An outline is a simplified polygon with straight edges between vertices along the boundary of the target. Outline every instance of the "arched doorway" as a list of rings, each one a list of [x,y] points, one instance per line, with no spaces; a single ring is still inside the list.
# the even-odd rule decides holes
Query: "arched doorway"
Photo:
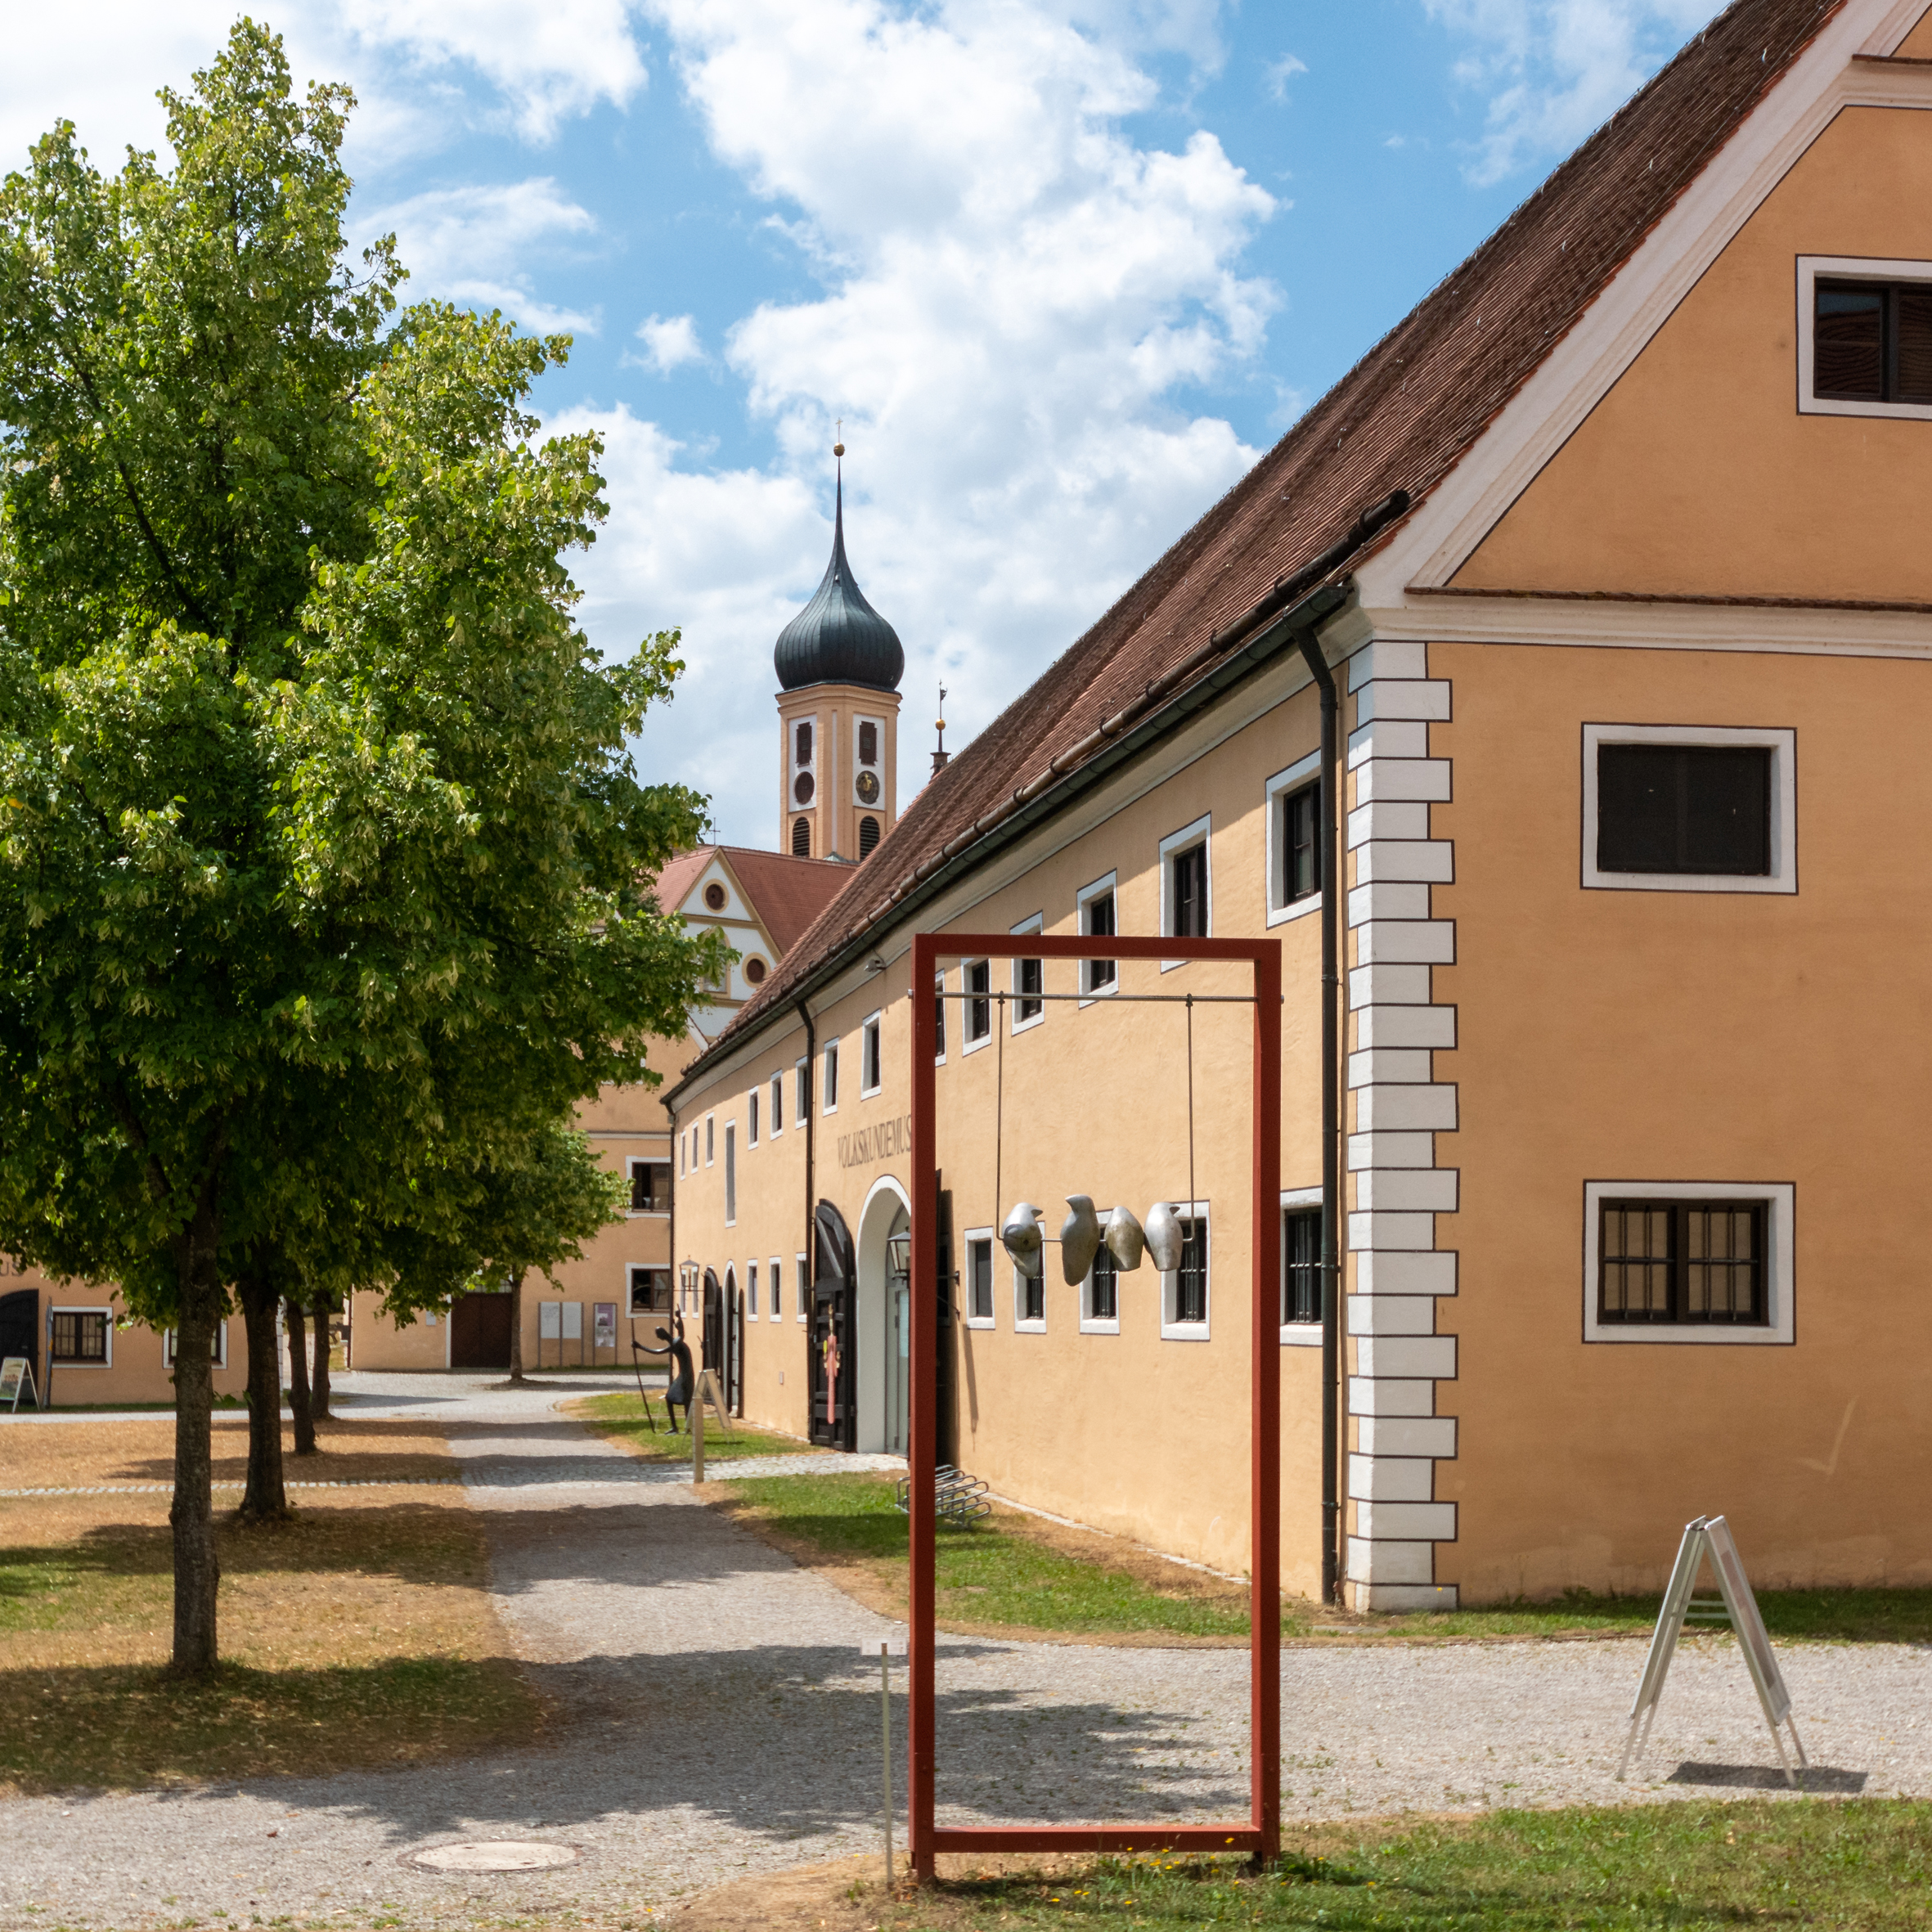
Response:
[[[712,1371],[715,1377],[721,1379],[724,1361],[725,1314],[724,1292],[713,1270],[708,1267],[703,1273],[702,1289],[702,1324],[699,1361],[699,1368]]]
[[[808,1434],[813,1444],[848,1451],[856,1448],[856,1404],[853,1398],[860,1354],[853,1315],[856,1265],[851,1239],[843,1217],[833,1204],[821,1201],[815,1210],[813,1274],[811,1292],[810,1399]]]
[[[903,1454],[909,1447],[908,1418],[910,1373],[910,1285],[906,1274],[892,1265],[890,1241],[910,1229],[910,1203],[899,1182],[887,1176],[874,1184],[862,1212],[857,1250],[857,1287],[855,1324],[859,1337],[857,1448]]]

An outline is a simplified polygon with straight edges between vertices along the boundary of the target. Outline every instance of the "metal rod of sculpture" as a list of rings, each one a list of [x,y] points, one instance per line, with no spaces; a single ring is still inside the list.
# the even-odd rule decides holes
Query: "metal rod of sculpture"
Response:
[[[1689,1622],[1729,1623],[1745,1658],[1788,1785],[1796,1787],[1797,1780],[1785,1749],[1780,1726],[1789,1728],[1800,1771],[1810,1767],[1791,1712],[1791,1701],[1727,1521],[1720,1516],[1693,1519],[1685,1528],[1630,1715],[1630,1726],[1616,1777],[1623,1780],[1633,1751],[1640,1756],[1646,1746],[1679,1636]],[[1707,1557],[1718,1580],[1723,1606],[1693,1597],[1696,1581]]]
[[[1280,1188],[1281,949],[1278,941],[927,932],[914,937],[911,966],[912,1003],[912,1152],[908,1755],[909,1850],[915,1876],[930,1880],[937,1852],[1242,1850],[1263,1861],[1278,1855],[1280,1827],[1279,1380],[1280,1256],[1275,1224]],[[1028,959],[1211,961],[1249,966],[1253,975],[1251,1169],[1251,1808],[1241,1823],[936,1827],[935,1581],[938,1222],[935,1004],[931,994],[941,959],[1022,958]]]

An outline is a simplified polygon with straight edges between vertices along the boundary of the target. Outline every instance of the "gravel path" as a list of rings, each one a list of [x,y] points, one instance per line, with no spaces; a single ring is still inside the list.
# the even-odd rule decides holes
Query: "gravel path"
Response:
[[[553,1391],[500,1395],[438,1377],[452,1401],[447,1425],[493,1544],[492,1584],[519,1654],[562,1710],[550,1746],[474,1763],[184,1793],[23,1800],[0,1805],[0,1925],[146,1926],[229,1915],[472,1927],[527,1915],[641,1923],[655,1902],[747,1874],[877,1848],[878,1762],[878,1669],[856,1653],[891,1626],[694,1502],[687,1482],[636,1478],[636,1462],[552,1412]],[[1630,1642],[1290,1650],[1283,1657],[1284,1807],[1291,1817],[1684,1796],[1772,1785],[1773,1755],[1741,1665],[1727,1645],[1699,1639],[1681,1650],[1638,1781],[1613,1781],[1642,1650]],[[940,1799],[948,1821],[1214,1817],[1245,1810],[1247,1662],[1243,1654],[949,1640],[940,1654]],[[1820,1789],[1932,1795],[1932,1651],[1799,1646],[1782,1657]],[[483,1838],[539,1839],[578,1852],[563,1869],[498,1876],[426,1871],[404,1861],[423,1847]],[[354,1407],[374,1414],[384,1383],[428,1379],[357,1377]]]

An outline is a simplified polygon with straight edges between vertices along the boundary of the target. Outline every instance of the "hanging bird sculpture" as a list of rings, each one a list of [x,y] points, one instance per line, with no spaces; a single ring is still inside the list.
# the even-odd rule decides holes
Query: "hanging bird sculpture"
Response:
[[[1178,1269],[1182,1263],[1184,1244],[1184,1225],[1170,1202],[1156,1202],[1147,1216],[1144,1230],[1145,1244],[1157,1268],[1166,1273]]]
[[[1068,1285],[1079,1285],[1085,1278],[1103,1242],[1103,1229],[1090,1196],[1078,1194],[1065,1197],[1072,1211],[1063,1224],[1061,1236],[1063,1277]]]
[[[1121,1272],[1135,1272],[1141,1265],[1146,1239],[1144,1230],[1130,1210],[1124,1206],[1116,1206],[1107,1222],[1104,1238],[1106,1246]]]
[[[1022,1274],[1031,1278],[1041,1275],[1043,1238],[1039,1221],[1039,1210],[1031,1203],[1022,1201],[1014,1206],[1001,1229],[1001,1241]]]

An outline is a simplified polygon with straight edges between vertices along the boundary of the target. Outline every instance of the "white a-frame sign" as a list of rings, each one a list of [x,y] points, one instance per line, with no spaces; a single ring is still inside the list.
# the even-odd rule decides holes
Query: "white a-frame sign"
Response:
[[[1788,1783],[1797,1784],[1780,1728],[1788,1726],[1799,1768],[1808,1768],[1808,1759],[1790,1714],[1790,1699],[1726,1519],[1720,1516],[1696,1518],[1687,1525],[1657,1621],[1642,1681],[1632,1708],[1630,1728],[1617,1777],[1623,1779],[1633,1752],[1645,1745],[1679,1636],[1687,1622],[1730,1624],[1746,1662]],[[1693,1593],[1706,1556],[1716,1575],[1723,1602],[1694,1597]]]

